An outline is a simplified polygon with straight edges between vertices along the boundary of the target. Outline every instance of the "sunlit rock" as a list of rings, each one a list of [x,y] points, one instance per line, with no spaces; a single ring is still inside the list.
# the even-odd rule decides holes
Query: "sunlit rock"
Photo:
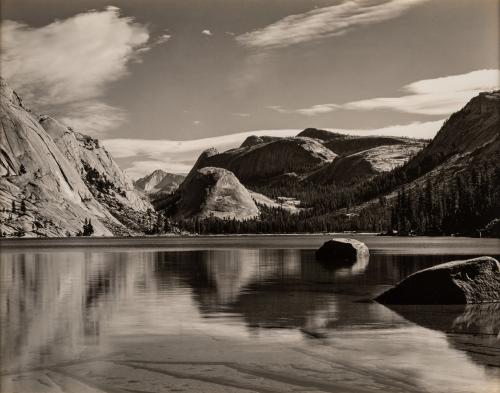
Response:
[[[379,296],[375,300],[383,304],[456,304],[500,302],[500,263],[493,258],[487,256],[468,260],[449,262],[419,271],[409,276],[390,289]]]

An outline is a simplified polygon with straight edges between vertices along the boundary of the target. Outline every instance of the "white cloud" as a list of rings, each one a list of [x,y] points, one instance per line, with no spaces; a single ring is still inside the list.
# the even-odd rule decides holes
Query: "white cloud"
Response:
[[[127,170],[132,176],[140,177],[157,169],[161,169],[171,172],[184,173],[189,171],[201,152],[213,146],[220,151],[239,147],[246,137],[253,135],[286,137],[297,135],[302,129],[283,129],[281,130],[264,130],[252,131],[215,137],[184,141],[162,140],[153,140],[120,138],[103,140],[103,143],[114,157],[131,163]],[[444,120],[428,122],[418,122],[402,125],[394,125],[377,129],[353,130],[326,129],[332,131],[361,136],[372,135],[403,136],[421,138],[432,138],[442,125]]]
[[[250,113],[238,112],[234,113],[232,113],[233,116],[242,117],[250,117],[251,115]]]
[[[352,135],[364,136],[369,135],[379,135],[388,136],[407,137],[429,139],[434,137],[444,123],[444,119],[440,119],[440,120],[424,122],[418,121],[402,125],[392,125],[375,129],[344,130],[326,129],[328,130],[335,131]]]
[[[127,65],[131,60],[138,59],[138,54],[148,49],[146,45],[149,39],[148,29],[129,18],[120,16],[118,7],[109,6],[103,11],[92,11],[81,13],[67,19],[59,20],[42,27],[31,27],[26,24],[8,20],[2,23],[2,52],[1,56],[2,68],[2,76],[33,105],[48,112],[54,111],[62,112],[65,105],[83,107],[87,102],[85,112],[91,114],[93,108],[98,110],[97,116],[113,112],[110,107],[100,101],[109,83],[118,80],[127,74]]]
[[[310,116],[331,112],[339,109],[354,110],[368,110],[385,109],[408,113],[424,115],[448,115],[462,108],[469,100],[483,91],[494,90],[500,88],[500,70],[477,70],[468,73],[418,81],[414,82],[403,87],[403,91],[410,94],[399,97],[381,97],[349,102],[344,104],[337,104],[331,103],[314,105],[308,108],[294,109],[286,109],[279,106],[272,106],[268,108],[284,114],[300,114]]]
[[[162,34],[156,39],[155,43],[158,45],[160,45],[170,40],[172,36],[168,34]]]
[[[388,109],[403,112],[427,115],[448,115],[462,108],[469,100],[483,91],[493,90],[499,88],[500,70],[478,70],[469,73],[419,81],[410,84],[403,87],[403,90],[411,94],[400,97],[378,98],[351,102],[341,106],[346,109],[361,110]]]
[[[415,94],[435,94],[465,91],[473,91],[477,90],[482,91],[498,88],[500,79],[500,70],[494,69],[484,69],[473,71],[468,73],[418,81],[405,86],[403,89]]]
[[[201,34],[208,36],[212,36],[213,35],[211,31],[207,29],[203,30],[202,30]]]
[[[279,113],[288,114],[300,114],[308,116],[314,116],[320,114],[331,112],[339,107],[339,105],[333,104],[318,104],[307,108],[295,109],[286,109],[279,106],[269,106],[268,108],[273,110]]]
[[[191,123],[196,126],[201,125],[202,122],[198,120],[195,120]]]
[[[324,38],[341,35],[353,29],[395,18],[410,8],[427,0],[345,0],[339,4],[327,7],[317,8],[302,14],[290,15],[266,27],[243,34],[236,37],[237,41],[246,47],[269,48],[284,47]]]
[[[149,174],[158,169],[162,169],[171,173],[187,173],[186,168],[184,164],[166,159],[161,161],[155,160],[134,161],[131,166],[124,170],[132,179],[137,179],[145,176]]]

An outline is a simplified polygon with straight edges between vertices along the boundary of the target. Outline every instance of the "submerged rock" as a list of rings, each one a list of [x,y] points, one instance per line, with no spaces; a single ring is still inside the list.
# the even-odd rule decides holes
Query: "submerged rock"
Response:
[[[369,249],[364,243],[354,239],[346,238],[337,238],[326,242],[316,251],[316,259],[322,261],[333,261],[344,262],[349,261],[354,262],[359,258],[366,258],[369,254]]]
[[[449,262],[416,272],[400,282],[394,287],[383,293],[375,299],[378,303],[387,304],[460,304],[477,303],[500,302],[500,264],[496,259],[486,256],[468,260]]]

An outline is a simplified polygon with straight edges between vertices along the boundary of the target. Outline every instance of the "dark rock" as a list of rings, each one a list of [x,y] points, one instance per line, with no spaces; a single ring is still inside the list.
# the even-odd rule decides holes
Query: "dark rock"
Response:
[[[354,239],[344,238],[337,238],[326,242],[316,251],[316,259],[322,261],[334,261],[340,263],[348,261],[354,262],[359,258],[363,258],[369,255],[369,249],[364,243]]]
[[[500,263],[492,257],[480,257],[474,259],[450,262],[419,271],[409,276],[390,289],[374,299],[381,304],[460,304],[477,303],[500,302]]]
[[[325,130],[313,128],[307,128],[301,132],[296,136],[299,137],[305,137],[317,139],[324,141],[326,141],[338,139],[344,139],[349,137],[344,134],[334,132]]]

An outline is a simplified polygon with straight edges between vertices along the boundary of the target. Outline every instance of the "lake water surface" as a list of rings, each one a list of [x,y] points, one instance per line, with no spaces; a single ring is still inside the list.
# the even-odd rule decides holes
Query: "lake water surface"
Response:
[[[416,238],[403,239],[356,235],[370,247],[370,258],[337,269],[315,261],[314,252],[328,237],[318,236],[265,236],[196,238],[142,239],[51,240],[2,243],[0,273],[1,393],[58,392],[381,392],[500,392],[500,304],[457,306],[404,306],[389,308],[369,300],[416,270],[448,261],[483,255],[500,257],[500,239]]]

